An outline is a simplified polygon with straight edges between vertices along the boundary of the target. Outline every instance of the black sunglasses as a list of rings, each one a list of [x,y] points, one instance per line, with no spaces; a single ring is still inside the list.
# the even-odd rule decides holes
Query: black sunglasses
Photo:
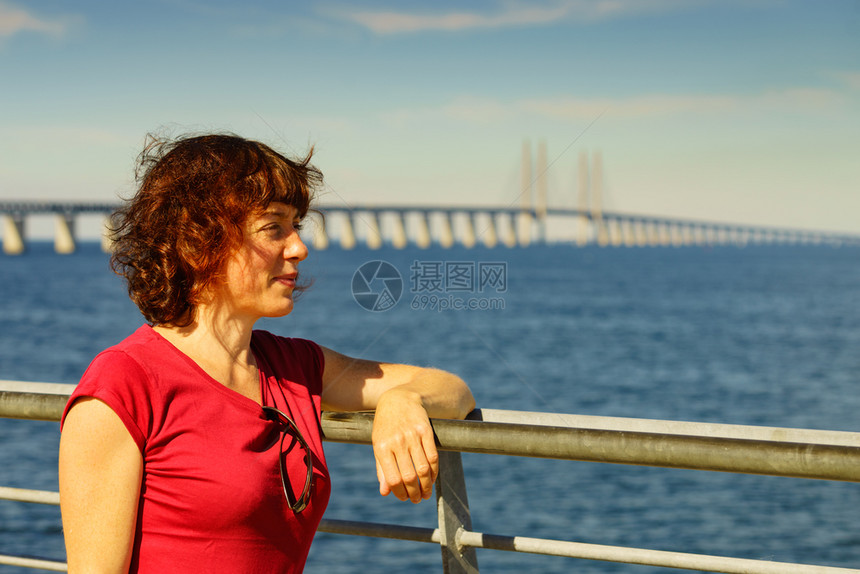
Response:
[[[267,418],[272,421],[278,423],[281,436],[279,450],[279,469],[285,497],[292,510],[296,513],[303,511],[308,505],[310,498],[313,474],[312,458],[310,448],[293,420],[277,408],[268,406],[262,406]],[[286,466],[286,458],[284,448],[284,441],[288,435],[299,442],[305,452],[305,460],[307,467],[307,475],[301,497],[296,497],[289,482]],[[291,444],[288,450],[293,449]]]

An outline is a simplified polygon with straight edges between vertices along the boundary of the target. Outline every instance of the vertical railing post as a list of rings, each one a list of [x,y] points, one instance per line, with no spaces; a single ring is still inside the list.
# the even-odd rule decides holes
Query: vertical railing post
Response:
[[[439,475],[436,482],[436,486],[439,528],[441,536],[441,548],[444,572],[448,574],[471,574],[479,572],[476,551],[473,547],[461,547],[458,543],[458,533],[462,530],[468,530],[472,528],[465,481],[460,452],[450,451],[440,451]]]

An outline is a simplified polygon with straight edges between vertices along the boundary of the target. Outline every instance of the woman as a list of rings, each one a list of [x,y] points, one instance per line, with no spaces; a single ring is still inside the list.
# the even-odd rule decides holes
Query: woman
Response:
[[[64,413],[60,449],[60,490],[69,572],[207,572],[264,573],[301,572],[331,489],[320,437],[320,410],[375,410],[373,445],[381,494],[418,502],[430,496],[439,464],[429,417],[462,418],[475,406],[473,397],[462,379],[443,371],[350,358],[306,340],[281,338],[252,328],[258,318],[289,315],[298,286],[298,265],[309,254],[298,233],[321,174],[305,160],[293,162],[263,144],[228,135],[208,135],[149,145],[140,158],[137,193],[118,215],[112,267],[126,278],[130,295],[148,322],[124,341],[98,355],[84,374]]]

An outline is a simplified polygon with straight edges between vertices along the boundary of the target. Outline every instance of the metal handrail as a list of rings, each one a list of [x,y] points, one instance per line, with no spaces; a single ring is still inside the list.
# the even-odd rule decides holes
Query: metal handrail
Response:
[[[816,439],[816,432],[797,429],[772,429],[772,435],[797,435],[794,440],[749,438],[736,430],[732,437],[733,425],[710,425],[712,429],[723,429],[728,436],[680,434],[642,430],[609,430],[601,428],[553,426],[487,421],[481,410],[471,416],[485,420],[435,420],[433,424],[441,450],[600,462],[842,481],[860,482],[860,433],[823,433],[823,438]],[[1,390],[0,385],[0,417],[59,421],[67,399],[66,395]],[[330,441],[369,444],[373,417],[370,413],[327,413],[322,416],[324,439]],[[560,424],[566,422],[562,415],[558,415]],[[842,443],[832,444],[841,437]]]
[[[793,564],[600,545],[474,532],[471,528],[459,452],[470,452],[626,464],[860,482],[860,433],[587,416],[482,409],[474,411],[466,421],[433,419],[433,425],[443,457],[437,489],[440,508],[440,526],[434,529],[327,519],[322,520],[319,531],[428,542],[442,545],[445,572],[478,572],[474,547],[734,574],[815,574],[860,573],[857,569]],[[72,386],[0,381],[0,417],[59,421]],[[370,444],[373,415],[369,413],[325,413],[321,421],[325,441]],[[0,498],[58,505],[58,493],[0,487]],[[0,555],[0,564],[13,564],[53,570],[64,569],[63,563]],[[454,509],[452,501],[465,505]]]
[[[433,425],[440,449],[452,451],[663,467],[842,481],[860,482],[860,432],[855,436],[855,445],[711,436],[704,436],[524,424],[467,420],[435,420]],[[370,444],[373,415],[366,413],[324,413],[322,422],[325,439],[331,441]]]

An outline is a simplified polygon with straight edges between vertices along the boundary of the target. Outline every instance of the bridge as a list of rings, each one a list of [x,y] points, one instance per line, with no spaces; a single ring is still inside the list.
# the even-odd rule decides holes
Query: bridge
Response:
[[[578,208],[555,208],[547,205],[547,157],[545,143],[538,144],[536,164],[532,160],[531,146],[525,142],[523,149],[520,198],[508,206],[462,205],[457,206],[342,204],[317,206],[319,213],[310,214],[309,238],[316,249],[325,249],[335,244],[344,249],[353,249],[362,241],[371,250],[387,245],[400,250],[410,245],[425,249],[435,244],[447,249],[457,244],[469,248],[480,244],[488,247],[523,247],[548,241],[547,229],[549,220],[562,227],[567,240],[578,246],[592,244],[621,247],[770,244],[812,244],[860,246],[860,235],[645,215],[603,210],[603,172],[602,155],[581,153],[578,161]],[[34,215],[52,215],[55,220],[55,250],[59,253],[72,253],[76,247],[76,217],[82,214],[104,214],[106,228],[110,214],[119,206],[118,202],[0,201],[0,219],[3,225],[3,251],[7,254],[20,254],[26,251],[26,219]],[[103,234],[102,246],[106,251],[111,249],[107,235]]]

